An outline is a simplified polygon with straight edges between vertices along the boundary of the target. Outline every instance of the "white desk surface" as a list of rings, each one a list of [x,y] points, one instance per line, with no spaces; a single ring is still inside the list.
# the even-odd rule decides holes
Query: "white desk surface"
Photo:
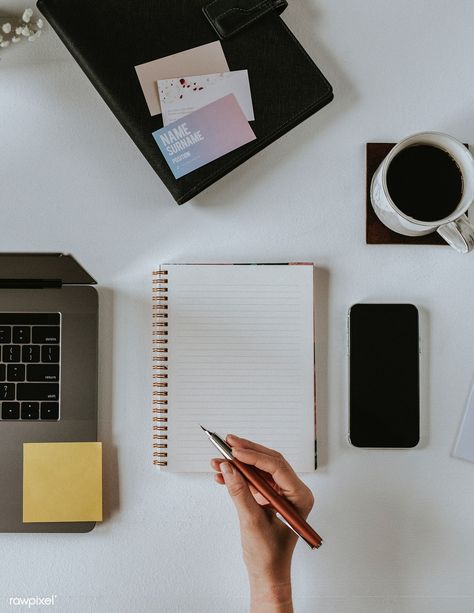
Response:
[[[107,520],[88,535],[0,535],[0,612],[10,611],[9,597],[57,595],[53,610],[75,613],[191,613],[238,612],[246,610],[247,588],[235,513],[224,492],[210,477],[159,473],[150,462],[150,271],[160,261],[264,261],[313,260],[318,267],[318,380],[320,469],[304,479],[316,491],[317,507],[310,517],[326,541],[321,551],[311,552],[299,543],[294,560],[294,594],[298,613],[472,613],[474,609],[474,465],[449,457],[474,373],[474,255],[462,256],[447,247],[366,246],[364,237],[365,141],[394,141],[416,131],[439,130],[474,144],[473,3],[469,0],[369,1],[293,0],[284,18],[335,87],[335,102],[187,205],[178,207],[50,28],[38,42],[6,50],[0,63],[0,149],[1,251],[42,250],[71,252],[98,279],[101,288],[100,435],[105,444],[105,497]],[[346,315],[350,305],[361,300],[414,302],[425,310],[423,447],[409,451],[362,451],[350,447],[346,439],[347,406]],[[11,0],[7,8],[24,9],[24,2]]]

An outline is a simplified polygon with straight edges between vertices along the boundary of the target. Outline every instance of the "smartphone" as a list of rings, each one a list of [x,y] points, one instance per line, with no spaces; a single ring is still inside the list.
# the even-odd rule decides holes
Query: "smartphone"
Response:
[[[354,447],[369,448],[411,448],[416,446],[420,439],[420,389],[419,376],[420,348],[418,308],[411,304],[361,304],[352,305],[349,314],[349,440]]]

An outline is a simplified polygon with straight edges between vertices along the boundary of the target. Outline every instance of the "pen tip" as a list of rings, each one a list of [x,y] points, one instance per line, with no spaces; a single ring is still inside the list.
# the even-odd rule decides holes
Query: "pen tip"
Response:
[[[203,431],[207,432],[207,431],[201,424],[200,427],[201,427]]]

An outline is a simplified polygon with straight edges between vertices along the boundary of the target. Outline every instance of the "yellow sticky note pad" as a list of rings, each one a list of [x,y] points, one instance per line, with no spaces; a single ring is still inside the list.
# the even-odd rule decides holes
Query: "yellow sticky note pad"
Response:
[[[80,442],[76,443],[24,443],[23,450],[23,523],[47,522],[79,522],[102,521],[102,444],[95,442]]]

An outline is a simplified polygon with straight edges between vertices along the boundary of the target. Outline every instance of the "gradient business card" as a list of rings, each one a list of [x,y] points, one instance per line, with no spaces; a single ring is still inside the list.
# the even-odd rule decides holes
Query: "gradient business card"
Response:
[[[249,122],[255,120],[248,73],[247,69],[236,71],[160,80],[157,81],[163,118],[163,125],[168,125],[213,102],[230,94],[234,94]]]
[[[256,139],[255,135],[235,96],[230,94],[190,114],[183,119],[172,123],[154,132],[153,136],[166,160],[176,179],[180,178],[234,150]]]

